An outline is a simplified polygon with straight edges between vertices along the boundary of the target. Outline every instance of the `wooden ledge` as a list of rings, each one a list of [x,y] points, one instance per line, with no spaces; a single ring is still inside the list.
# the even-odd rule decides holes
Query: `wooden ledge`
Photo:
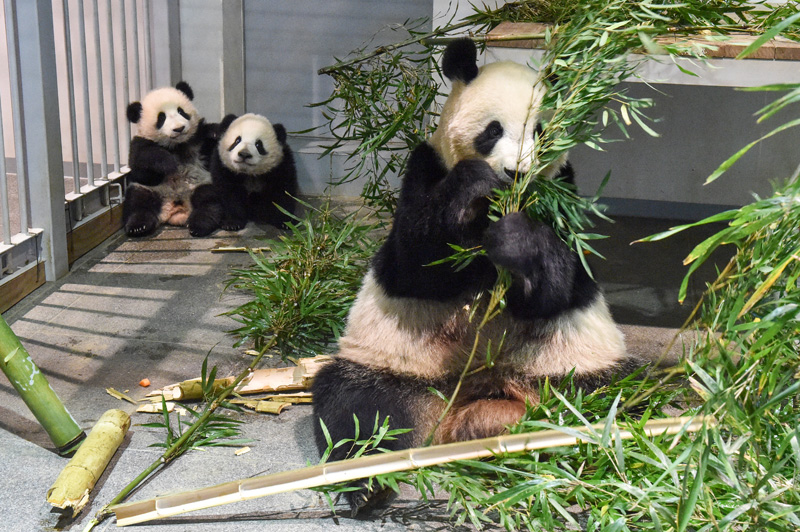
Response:
[[[487,35],[486,44],[491,47],[535,49],[544,47],[544,39],[536,38],[525,38],[526,36],[543,34],[549,25],[538,23],[521,23],[503,22],[494,29]],[[717,40],[710,35],[684,36],[667,36],[655,38],[655,42],[659,44],[692,43],[714,46],[718,49],[706,49],[705,56],[709,58],[734,58],[759,36],[740,34],[729,34],[729,40]],[[800,43],[779,36],[765,44],[746,59],[800,61]]]

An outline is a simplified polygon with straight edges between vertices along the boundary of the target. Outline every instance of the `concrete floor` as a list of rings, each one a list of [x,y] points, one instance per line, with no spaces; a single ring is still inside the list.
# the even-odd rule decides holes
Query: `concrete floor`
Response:
[[[245,295],[223,291],[230,268],[250,263],[246,254],[211,254],[216,246],[259,245],[257,237],[276,230],[250,226],[240,234],[222,232],[207,239],[191,239],[185,229],[165,228],[154,237],[133,241],[118,233],[73,266],[72,272],[58,283],[48,283],[4,315],[78,423],[88,431],[105,410],[116,407],[132,413],[134,406],[109,396],[104,390],[110,386],[139,399],[147,392],[136,383],[147,376],[154,388],[198,376],[205,355],[221,375],[236,374],[250,362],[242,349],[233,349],[234,338],[225,333],[237,324],[222,314],[245,301]],[[144,414],[133,414],[131,431],[92,494],[89,506],[74,520],[50,508],[45,493],[67,461],[56,454],[49,439],[5,378],[0,376],[0,475],[5,479],[0,495],[0,531],[82,530],[93,514],[161,453],[149,445],[164,440],[158,430],[137,426],[158,419]],[[698,232],[660,244],[627,245],[630,241],[671,226],[670,221],[627,219],[597,230],[615,236],[597,245],[609,259],[595,266],[615,315],[625,329],[630,351],[649,356],[659,355],[689,310],[674,303],[682,273],[681,260],[703,234]],[[391,508],[380,515],[358,520],[332,516],[326,502],[315,492],[302,491],[225,506],[139,526],[134,530],[217,531],[251,530],[298,531],[319,530],[335,525],[340,532],[379,530],[452,530],[443,500],[424,505],[404,492]],[[279,416],[243,414],[245,436],[254,439],[251,452],[235,457],[233,447],[186,454],[153,477],[127,500],[133,501],[237,479],[302,467],[319,459],[313,444],[311,406],[292,406]],[[111,518],[95,530],[116,529]]]

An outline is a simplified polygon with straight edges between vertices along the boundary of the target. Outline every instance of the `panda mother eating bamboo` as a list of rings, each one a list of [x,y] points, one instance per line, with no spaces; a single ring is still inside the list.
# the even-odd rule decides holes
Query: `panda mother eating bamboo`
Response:
[[[354,414],[363,432],[371,428],[376,417],[387,418],[391,427],[414,429],[381,446],[395,450],[421,445],[432,432],[436,444],[498,435],[521,418],[528,402],[536,404],[540,384],[545,377],[560,379],[572,372],[575,384],[590,391],[637,367],[640,362],[627,354],[622,336],[595,281],[587,274],[578,257],[549,226],[517,211],[492,222],[488,217],[491,190],[509,187],[515,175],[529,170],[545,85],[531,68],[512,62],[498,62],[477,68],[475,44],[465,38],[450,44],[443,54],[443,72],[453,83],[435,133],[410,156],[390,234],[372,261],[350,315],[335,359],[318,373],[313,384],[315,418],[325,424],[333,442],[355,436]],[[479,319],[469,320],[478,294],[491,289],[498,276],[498,267],[509,272],[512,280],[506,296],[506,308],[482,329],[474,367],[484,365],[487,346],[492,345],[495,365],[468,374],[452,408],[437,426],[446,403],[429,391],[431,387],[450,397],[472,350]],[[466,248],[482,246],[486,253],[459,271],[451,263],[431,264],[453,254],[450,243]],[[551,166],[544,177],[572,179],[572,170],[565,158]],[[371,493],[363,489],[346,494],[354,512],[367,503]],[[326,449],[326,439],[318,421],[316,438],[320,450]],[[331,459],[345,459],[349,445],[334,449]]]

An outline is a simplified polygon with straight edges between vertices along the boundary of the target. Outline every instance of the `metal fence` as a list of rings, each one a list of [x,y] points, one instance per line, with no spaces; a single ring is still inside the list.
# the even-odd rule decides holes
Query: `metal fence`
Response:
[[[0,28],[0,209],[0,297],[9,297],[2,290],[17,278],[34,273],[38,283],[58,278],[67,271],[71,258],[67,235],[118,205],[122,196],[131,129],[123,110],[130,101],[139,99],[154,83],[151,34],[168,32],[169,16],[176,16],[176,0],[4,0]],[[161,75],[161,83],[173,83],[169,64]],[[0,311],[10,305],[0,299]]]

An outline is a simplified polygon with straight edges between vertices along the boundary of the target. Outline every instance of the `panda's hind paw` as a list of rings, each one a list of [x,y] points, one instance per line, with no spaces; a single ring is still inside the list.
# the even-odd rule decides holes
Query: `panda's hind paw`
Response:
[[[223,221],[221,225],[221,229],[228,231],[238,231],[242,229],[246,226],[246,221],[242,222],[237,220],[229,220],[227,221]]]
[[[350,517],[354,518],[359,515],[369,514],[373,510],[386,504],[394,497],[395,493],[392,489],[386,488],[381,488],[374,485],[370,488],[370,483],[367,479],[363,481],[356,482],[352,485],[358,489],[344,493],[346,499],[350,507]]]

